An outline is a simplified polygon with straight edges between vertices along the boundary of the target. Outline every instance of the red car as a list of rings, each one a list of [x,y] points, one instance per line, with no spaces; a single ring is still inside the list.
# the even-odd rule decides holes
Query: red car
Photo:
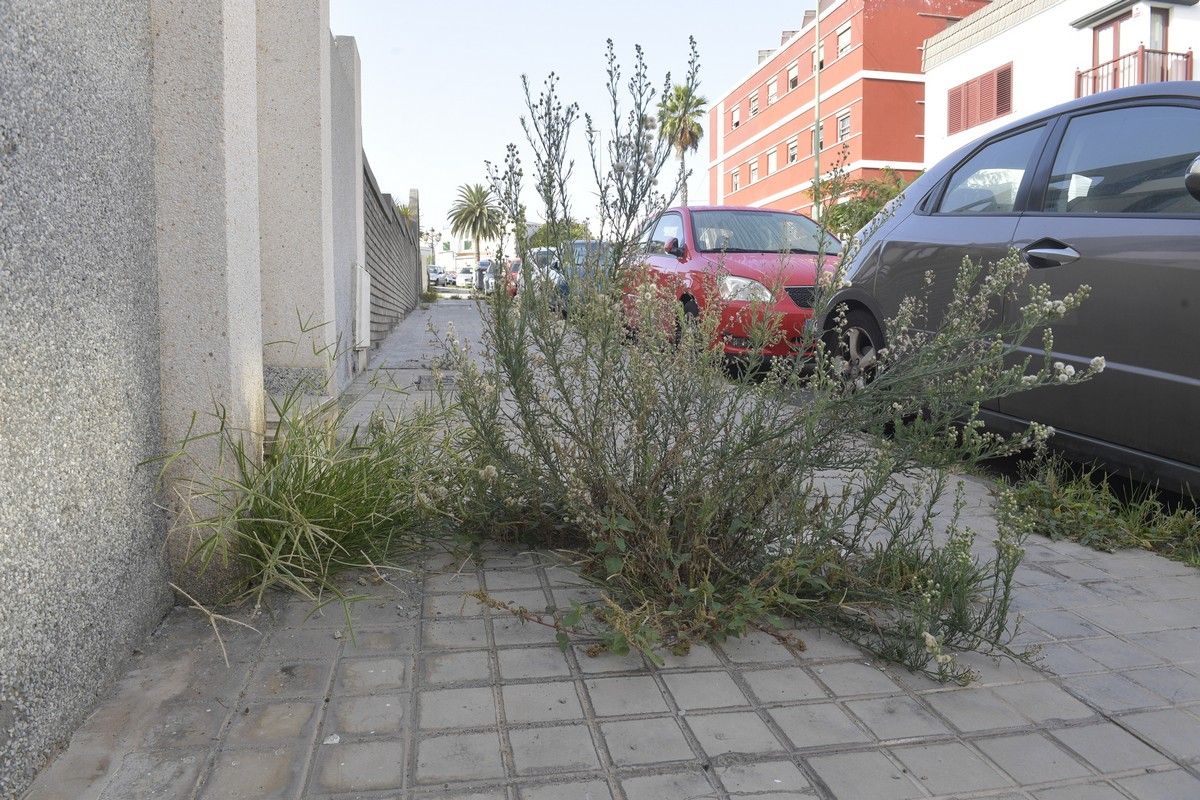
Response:
[[[698,206],[668,209],[645,232],[644,260],[653,282],[674,295],[689,313],[698,314],[715,294],[721,307],[719,334],[728,355],[746,355],[751,345],[752,309],[766,310],[779,318],[781,336],[762,351],[763,356],[795,356],[806,323],[811,317],[818,268],[832,273],[841,251],[840,242],[811,219],[799,214],[757,208]],[[627,306],[635,302],[627,288]]]

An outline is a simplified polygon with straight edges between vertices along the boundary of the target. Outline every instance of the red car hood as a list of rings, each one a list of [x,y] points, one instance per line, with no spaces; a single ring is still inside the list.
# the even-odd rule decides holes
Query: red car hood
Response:
[[[696,256],[704,261],[712,271],[755,280],[771,288],[793,286],[815,286],[817,265],[821,259],[825,272],[833,272],[837,263],[837,256],[829,255],[822,257],[811,254],[747,253],[701,253]]]

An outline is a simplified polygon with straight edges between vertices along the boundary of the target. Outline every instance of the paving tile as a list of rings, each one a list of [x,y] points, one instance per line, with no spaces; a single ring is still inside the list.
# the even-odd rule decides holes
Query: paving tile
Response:
[[[696,644],[691,646],[688,652],[683,655],[676,655],[666,650],[659,651],[658,654],[664,663],[658,668],[663,670],[714,667],[722,665],[720,660],[712,648],[704,644]]]
[[[105,786],[99,800],[190,800],[205,762],[205,753],[177,753],[168,751],[157,753],[134,752],[126,754],[121,760],[120,766]],[[43,784],[37,784],[28,796],[30,800],[48,797],[54,790],[39,794],[38,787]]]
[[[1034,792],[1035,800],[1127,800],[1127,796],[1106,782],[1091,783],[1049,788]]]
[[[1079,698],[1107,712],[1114,712],[1160,706],[1166,704],[1164,700],[1143,687],[1118,674],[1109,673],[1095,675],[1071,677],[1062,679],[1062,685]]]
[[[140,748],[147,751],[167,749],[176,750],[206,750],[218,740],[220,730],[228,714],[223,705],[207,700],[199,702],[186,698],[182,700],[170,700],[159,704],[142,734]]]
[[[419,714],[419,724],[422,729],[461,727],[487,727],[496,725],[496,712],[493,690],[489,687],[473,688],[433,689],[420,692],[418,696]]]
[[[488,643],[482,619],[469,619],[465,620],[440,620],[423,624],[422,644],[426,650],[445,649],[476,649],[486,647]]]
[[[1117,634],[1135,633],[1158,630],[1164,627],[1139,612],[1129,604],[1121,602],[1116,604],[1081,608],[1077,609],[1078,613],[1084,618],[1107,631]]]
[[[384,741],[351,742],[320,746],[313,772],[313,788],[318,791],[330,793],[398,789],[402,787],[404,775],[404,742],[398,738]]]
[[[570,675],[570,667],[565,655],[558,647],[518,648],[502,649],[498,651],[499,668],[502,679],[511,680],[565,676]]]
[[[839,660],[862,660],[865,656],[864,651],[833,633],[820,629],[807,628],[798,631],[798,637],[806,647],[797,655],[802,661],[809,662]]]
[[[1027,720],[990,688],[966,688],[924,694],[923,698],[939,713],[946,717],[959,731],[974,732],[1027,726]]]
[[[731,661],[742,664],[757,663],[794,662],[795,658],[790,651],[773,636],[762,631],[752,630],[744,636],[731,638],[721,643],[720,647]]]
[[[922,790],[911,781],[902,770],[878,751],[861,752],[814,756],[808,759],[809,763],[829,788],[835,797],[857,800],[900,800],[925,796]]]
[[[820,679],[836,696],[847,696],[883,693],[901,693],[900,687],[883,672],[876,667],[858,662],[848,662],[846,663],[827,666],[822,671]]]
[[[686,723],[707,755],[711,757],[734,753],[749,753],[760,754],[786,750],[785,745],[778,740],[764,722],[753,712],[734,712],[686,716]]]
[[[1121,779],[1116,782],[1139,800],[1192,800],[1200,796],[1200,780],[1182,770],[1174,770]]]
[[[809,780],[795,764],[789,761],[764,761],[760,762],[737,763],[717,769],[718,777],[731,796],[737,797],[767,794],[766,800],[786,800],[791,797],[811,796],[815,793]]]
[[[512,748],[516,772],[521,775],[544,774],[599,769],[600,765],[594,744],[589,729],[584,725],[569,725],[509,731],[509,738]]]
[[[1010,658],[994,657],[974,652],[956,653],[956,665],[970,669],[976,673],[975,686],[989,686],[1025,682],[1034,682],[1044,680],[1044,674],[1031,665]]]
[[[323,662],[284,661],[282,662],[272,661],[260,663],[255,669],[247,688],[248,695],[259,697],[323,697],[328,687],[333,661]]]
[[[650,775],[625,778],[621,780],[621,785],[628,800],[666,800],[666,798],[707,798],[716,796],[714,789],[702,773],[696,772],[677,773]]]
[[[272,634],[264,648],[264,656],[271,660],[325,660],[332,659],[340,649],[341,638],[334,638],[333,631],[319,630],[297,630],[282,628]]]
[[[559,783],[536,786],[522,786],[519,791],[519,800],[611,800],[612,796],[608,784],[600,780],[593,780],[582,782]]]
[[[1147,650],[1114,637],[1102,637],[1102,638],[1074,641],[1071,646],[1084,655],[1110,668],[1123,669],[1161,664],[1163,660]]]
[[[508,685],[501,687],[506,718],[509,723],[523,723],[544,722],[583,718],[583,712],[578,697],[575,683],[568,681],[557,681],[530,684]]]
[[[1174,704],[1188,703],[1200,700],[1200,677],[1177,667],[1162,667],[1125,672],[1121,673],[1127,678],[1145,687]]]
[[[316,722],[317,703],[294,701],[278,701],[239,706],[233,715],[225,736],[228,742],[239,747],[261,747],[294,743],[305,738],[311,738]]]
[[[627,721],[603,722],[600,726],[613,761],[619,766],[654,764],[660,762],[691,760],[695,757],[676,721],[667,717]]]
[[[1026,616],[1026,621],[1057,639],[1070,639],[1106,635],[1104,631],[1072,611],[1058,611],[1053,610],[1032,612]]]
[[[785,667],[781,668],[745,671],[742,676],[758,700],[764,703],[787,702],[827,698],[827,694],[816,680],[800,667]],[[844,665],[839,665],[828,667],[828,670],[841,669]]]
[[[581,671],[590,674],[610,672],[642,670],[644,666],[642,658],[637,652],[631,652],[623,656],[606,652],[602,652],[594,656],[588,654],[587,648],[578,646],[574,648]]]
[[[1001,788],[1011,786],[1013,782],[995,770],[967,746],[959,742],[947,742],[927,745],[893,748],[892,752],[908,769],[913,776],[934,794],[949,794]]]
[[[1091,658],[1084,655],[1077,650],[1064,643],[1043,645],[1039,654],[1038,666],[1054,675],[1065,676],[1103,671],[1107,671],[1108,668]]]
[[[357,735],[398,734],[404,730],[408,707],[408,696],[403,694],[378,694],[368,696],[335,698],[323,725],[324,736],[332,733]]]
[[[199,795],[200,800],[281,800],[294,797],[300,791],[301,775],[298,762],[285,750],[267,751],[245,750],[226,750],[217,757],[212,770]]]
[[[846,703],[847,708],[866,724],[880,739],[889,740],[941,734],[950,732],[949,728],[915,700],[904,696],[851,701]]]
[[[532,568],[505,569],[487,569],[484,574],[484,583],[489,593],[495,592],[528,589],[540,589],[541,583],[539,572]]]
[[[992,690],[1002,699],[1031,721],[1039,724],[1055,721],[1071,721],[1084,719],[1096,716],[1094,711],[1054,684],[1048,682],[1016,684],[996,687]]]
[[[416,778],[419,783],[435,783],[447,781],[498,778],[505,776],[498,733],[494,732],[482,733],[452,734],[422,738],[416,745],[417,753],[417,767]]]
[[[1169,763],[1169,759],[1116,724],[1106,722],[1098,724],[1054,730],[1050,734],[1083,758],[1100,772],[1105,773],[1152,767]]]
[[[860,727],[839,707],[832,703],[814,703],[804,705],[770,709],[768,713],[797,749],[873,741],[872,737]]]
[[[428,684],[468,683],[491,682],[490,660],[487,651],[446,651],[421,655],[421,660],[423,681]]]
[[[677,705],[684,710],[692,710],[744,706],[750,703],[727,672],[714,672],[686,673],[668,673],[663,675],[663,679]]]
[[[532,644],[553,644],[556,640],[556,631],[552,628],[532,622],[527,622],[503,612],[499,612],[499,616],[494,616],[492,620],[492,628],[495,641],[498,646]]]
[[[477,617],[481,615],[484,607],[478,600],[463,594],[441,594],[439,595],[427,595],[424,600],[423,609],[423,616],[427,619]]]
[[[458,594],[476,591],[481,587],[474,571],[458,573],[445,573],[429,575],[424,580],[424,585],[426,592],[446,592]]]
[[[413,650],[416,636],[414,622],[403,627],[396,626],[386,629],[362,629],[356,630],[352,641],[348,636],[343,639],[343,657],[349,657],[382,654],[394,655],[402,653],[407,654]]]
[[[406,666],[403,659],[389,657],[343,659],[339,662],[335,684],[337,691],[353,694],[403,689],[405,685]]]
[[[1132,730],[1164,752],[1186,761],[1200,758],[1200,718],[1179,709],[1167,709],[1157,711],[1129,714],[1122,716],[1119,721],[1122,726]]]
[[[656,682],[651,676],[642,676],[599,678],[589,679],[585,683],[591,701],[597,715],[604,716],[666,712],[669,708]]]
[[[1200,629],[1192,628],[1185,630],[1162,631],[1145,634],[1132,634],[1127,638],[1132,642],[1156,654],[1162,658],[1179,663],[1200,661]]]
[[[1026,783],[1039,783],[1075,777],[1084,777],[1091,774],[1088,769],[1047,738],[1036,734],[1022,734],[1018,735],[976,740],[975,744],[990,758],[1016,780]]]

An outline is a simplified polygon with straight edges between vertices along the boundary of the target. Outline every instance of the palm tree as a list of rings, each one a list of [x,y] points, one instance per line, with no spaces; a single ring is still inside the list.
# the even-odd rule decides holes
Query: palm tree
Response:
[[[477,264],[481,257],[480,240],[486,238],[496,238],[501,232],[501,213],[490,190],[479,184],[469,185],[465,184],[459,187],[458,196],[450,209],[449,218],[452,233],[457,236],[469,237],[474,240],[477,259]]]
[[[692,86],[675,85],[670,93],[663,98],[659,106],[660,135],[669,141],[676,151],[680,161],[680,174],[686,175],[685,158],[688,151],[696,151],[703,136],[701,121],[707,102],[706,98],[697,94]],[[686,177],[682,186],[682,205],[688,205]]]

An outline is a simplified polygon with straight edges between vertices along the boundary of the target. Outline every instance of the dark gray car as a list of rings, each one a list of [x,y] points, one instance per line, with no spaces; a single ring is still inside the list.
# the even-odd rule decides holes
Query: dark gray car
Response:
[[[1106,371],[1085,383],[1067,388],[1039,389],[1002,399],[986,410],[987,422],[1001,429],[1016,429],[1032,419],[1056,428],[1055,445],[1078,458],[1098,459],[1139,476],[1200,490],[1200,161],[1200,83],[1180,81],[1122,89],[1071,102],[999,129],[944,159],[908,187],[886,218],[871,229],[848,269],[852,285],[843,298],[860,309],[862,347],[882,346],[879,322],[893,315],[901,298],[918,293],[927,270],[936,275],[929,304],[932,325],[950,295],[953,278],[964,256],[993,261],[1016,247],[1034,269],[1032,280],[1049,284],[1056,297],[1087,283],[1093,290],[1081,309],[1054,326],[1055,359],[1084,368],[1095,354],[1106,357]],[[1013,302],[1002,311],[1011,317],[1019,312]]]

